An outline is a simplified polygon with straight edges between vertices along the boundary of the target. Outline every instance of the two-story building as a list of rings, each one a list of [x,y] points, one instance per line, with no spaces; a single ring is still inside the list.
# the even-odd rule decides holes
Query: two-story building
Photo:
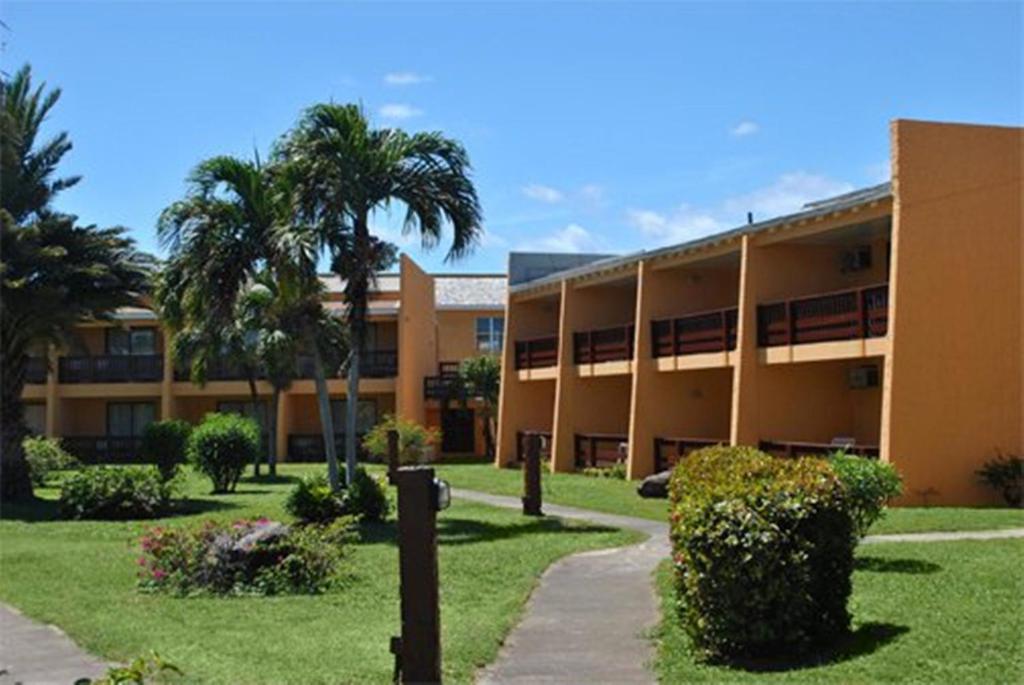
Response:
[[[51,352],[49,363],[42,357],[31,360],[25,392],[27,423],[34,432],[62,438],[67,449],[90,461],[122,461],[136,459],[141,433],[150,421],[176,417],[195,423],[211,411],[252,412],[248,383],[238,369],[223,364],[209,370],[204,386],[192,384],[186,371],[172,363],[168,334],[155,313],[140,306],[118,310],[111,321],[79,324],[68,349]],[[480,422],[475,418],[475,404],[445,402],[445,383],[462,359],[481,354],[501,354],[506,276],[491,274],[427,274],[405,255],[397,273],[381,273],[371,294],[369,339],[362,365],[359,393],[359,429],[363,433],[388,413],[442,428],[441,453],[483,453]],[[325,454],[310,359],[298,358],[296,379],[283,395],[277,419],[277,452],[283,460],[319,460]],[[328,380],[338,447],[343,447],[346,381],[340,374]],[[342,283],[335,276],[323,276],[327,290],[327,307],[340,315],[345,306]],[[257,418],[265,424],[271,387],[263,380],[256,382],[261,402]]]
[[[974,471],[999,452],[1024,455],[1024,261],[1021,129],[897,120],[891,125],[891,182],[808,205],[797,213],[761,221],[686,243],[623,257],[593,257],[580,265],[509,282],[497,463],[502,466],[520,458],[526,436],[539,433],[555,472],[625,460],[630,478],[639,478],[670,466],[693,449],[710,444],[747,444],[785,455],[845,450],[893,462],[905,480],[905,503],[959,504],[992,501],[997,496],[979,484]],[[523,258],[513,255],[509,274],[515,274]]]

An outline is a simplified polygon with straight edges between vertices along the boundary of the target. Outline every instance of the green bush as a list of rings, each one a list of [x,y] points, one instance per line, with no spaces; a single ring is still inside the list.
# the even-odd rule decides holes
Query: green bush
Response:
[[[829,463],[846,490],[856,534],[862,538],[872,525],[884,515],[884,508],[890,500],[900,495],[902,491],[902,482],[898,473],[892,465],[878,460],[838,452],[829,458]]]
[[[171,494],[170,488],[162,479],[158,471],[150,466],[91,466],[71,475],[62,482],[59,509],[62,517],[77,519],[109,519],[120,520],[158,517],[166,510]]]
[[[371,476],[362,468],[358,466],[353,482],[338,493],[332,492],[325,475],[318,473],[305,476],[290,492],[285,504],[286,510],[303,523],[324,523],[346,515],[356,517],[366,521],[384,521],[390,510],[390,502],[387,495],[387,490],[382,480]]]
[[[730,659],[796,653],[846,634],[851,620],[846,605],[850,594],[855,540],[846,489],[824,460],[814,458],[778,459],[752,448],[717,446],[693,452],[674,469],[670,484],[670,529],[682,623],[700,654],[709,659]]]
[[[436,448],[440,441],[440,430],[425,427],[413,421],[402,419],[392,415],[386,415],[383,420],[374,426],[363,439],[363,447],[376,461],[386,461],[388,446],[388,431],[397,430],[399,434],[399,459],[401,464],[415,464],[423,462],[432,449]]]
[[[607,478],[625,480],[627,473],[626,463],[618,462],[608,467],[586,467],[581,470],[582,475],[590,477]]]
[[[59,439],[36,436],[25,437],[22,443],[31,478],[34,485],[41,487],[45,485],[50,475],[55,471],[77,468],[81,465],[75,458],[64,450]]]
[[[191,425],[186,421],[175,419],[170,419],[151,423],[144,430],[141,447],[141,453],[144,460],[156,466],[165,480],[171,480],[177,473],[179,465],[184,462],[189,438],[192,431]]]
[[[329,587],[342,556],[345,544],[350,540],[351,520],[342,518],[327,526],[308,526],[294,527],[266,519],[242,520],[231,523],[208,521],[199,527],[152,528],[140,540],[142,555],[139,560],[139,584],[143,589],[183,595],[210,593],[271,595],[293,593],[320,593]]]
[[[191,465],[211,479],[214,493],[233,492],[247,465],[255,461],[260,451],[260,429],[253,419],[230,413],[225,414],[211,413],[205,416],[203,422],[192,431],[188,441],[187,455]]]
[[[975,473],[983,483],[995,489],[999,490],[1007,504],[1013,507],[1020,507],[1024,501],[1024,460],[1020,456],[1000,454],[997,458],[989,461]]]

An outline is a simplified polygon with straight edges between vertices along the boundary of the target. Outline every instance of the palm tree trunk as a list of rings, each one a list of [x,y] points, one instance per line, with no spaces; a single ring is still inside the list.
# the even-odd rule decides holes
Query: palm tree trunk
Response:
[[[24,387],[26,358],[23,353],[4,354],[0,392],[0,454],[0,499],[6,502],[33,500],[34,495],[27,462],[22,445],[22,441],[26,433],[22,395]]]
[[[255,379],[255,375],[250,371],[247,376],[250,393],[250,399],[252,414],[254,419],[257,423],[262,436],[262,426],[259,422],[259,403],[258,392]],[[254,476],[259,478],[260,472],[261,456],[257,453],[254,463]]]
[[[268,424],[268,441],[267,462],[269,475],[273,477],[277,474],[276,468],[277,458],[276,450],[277,442],[277,420],[282,393],[280,388],[275,386],[273,390],[269,411]]]
[[[329,484],[333,491],[340,491],[340,481],[338,464],[334,441],[334,434],[333,421],[330,408],[330,401],[322,358],[316,343],[315,337],[311,335],[310,340],[314,363],[314,374],[324,442],[325,455],[327,463]]]
[[[357,443],[356,439],[358,400],[358,394],[360,375],[361,348],[362,340],[353,340],[353,346],[350,354],[347,381],[346,416],[345,447],[346,467],[346,483],[351,484],[356,468],[356,453]],[[362,337],[360,334],[355,337]]]

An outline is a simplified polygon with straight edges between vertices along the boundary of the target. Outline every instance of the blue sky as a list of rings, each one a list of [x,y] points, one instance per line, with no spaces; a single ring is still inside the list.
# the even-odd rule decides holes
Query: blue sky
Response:
[[[443,131],[468,146],[486,218],[486,239],[472,258],[444,265],[442,249],[427,254],[397,232],[395,219],[379,215],[374,224],[430,270],[504,270],[508,250],[628,251],[676,242],[740,224],[749,210],[759,219],[794,209],[804,202],[888,179],[888,120],[898,117],[1018,125],[1022,122],[1022,11],[1019,3],[764,3],[359,4],[7,2],[0,10],[6,25],[3,67],[9,72],[30,61],[37,76],[65,91],[49,126],[70,131],[75,146],[62,171],[85,175],[82,184],[64,194],[58,206],[98,225],[126,225],[144,248],[157,251],[153,225],[161,209],[184,193],[186,174],[200,159],[217,154],[251,155],[254,146],[262,151],[293,124],[303,108],[319,101],[361,102],[378,124]]]

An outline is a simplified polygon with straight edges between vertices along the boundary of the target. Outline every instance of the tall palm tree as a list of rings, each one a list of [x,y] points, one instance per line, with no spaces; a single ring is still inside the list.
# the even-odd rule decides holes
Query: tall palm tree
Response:
[[[173,330],[180,330],[193,321],[198,329],[213,330],[230,328],[237,317],[239,301],[260,272],[269,269],[277,278],[286,275],[307,292],[319,294],[315,260],[304,247],[309,229],[294,222],[290,203],[281,200],[291,198],[290,177],[286,170],[262,165],[259,158],[252,162],[221,155],[200,163],[192,173],[187,197],[164,210],[158,224],[158,234],[170,253],[158,293],[158,301]],[[316,384],[329,478],[336,488],[341,481],[333,439],[333,425],[327,392],[326,371],[316,338],[318,330],[309,324],[303,333],[314,352]],[[308,322],[319,321],[320,316],[310,316]]]
[[[395,249],[371,234],[370,218],[378,210],[387,210],[394,202],[405,206],[404,231],[418,233],[424,248],[434,247],[442,240],[445,224],[451,227],[451,242],[446,259],[453,260],[470,253],[482,232],[482,217],[468,157],[461,144],[436,132],[409,134],[399,129],[372,128],[360,107],[353,105],[317,104],[305,112],[296,128],[284,138],[274,154],[294,167],[296,184],[295,203],[305,221],[314,226],[331,258],[332,270],[344,279],[350,339],[345,440],[347,474],[354,474],[356,455],[357,404],[361,357],[366,340],[368,295],[376,272]]]
[[[66,132],[37,144],[40,124],[59,99],[60,90],[44,92],[45,86],[32,89],[30,70],[26,65],[9,81],[0,82],[0,283],[0,498],[7,502],[31,498],[33,494],[21,441],[26,433],[22,395],[25,382],[25,368],[31,351],[67,342],[72,326],[83,319],[103,319],[118,307],[136,303],[140,294],[147,289],[153,259],[137,250],[122,228],[103,229],[78,225],[76,217],[51,211],[50,202],[57,193],[75,183],[77,178],[54,179],[59,161],[72,146]]]

